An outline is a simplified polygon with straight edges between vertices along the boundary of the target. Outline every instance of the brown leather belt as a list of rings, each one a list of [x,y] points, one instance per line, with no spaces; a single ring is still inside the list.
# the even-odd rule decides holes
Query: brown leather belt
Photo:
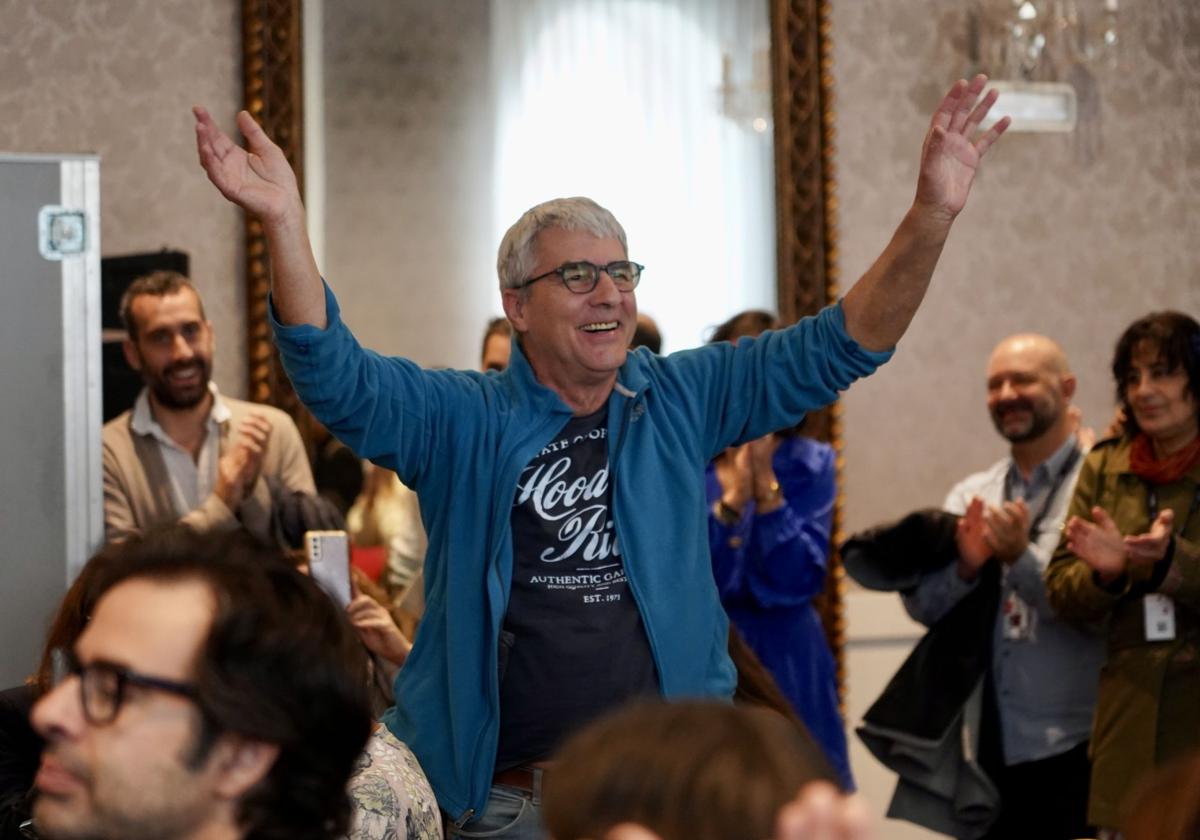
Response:
[[[493,777],[493,784],[500,784],[513,787],[533,793],[540,787],[540,783],[543,779],[548,768],[529,765],[520,765],[495,773]]]

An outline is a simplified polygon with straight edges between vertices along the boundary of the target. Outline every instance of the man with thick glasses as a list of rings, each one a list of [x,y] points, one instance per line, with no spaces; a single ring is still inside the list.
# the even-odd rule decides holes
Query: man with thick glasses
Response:
[[[278,345],[295,389],[315,415],[357,453],[392,469],[419,493],[429,538],[426,612],[414,650],[396,681],[396,704],[383,721],[421,760],[454,836],[540,837],[538,805],[547,762],[564,736],[603,712],[640,696],[729,698],[735,675],[726,651],[729,626],[713,584],[705,524],[704,466],[720,450],[790,425],[887,360],[924,295],[952,222],[963,207],[981,157],[1008,123],[977,131],[993,102],[982,76],[953,86],[933,116],[922,153],[916,197],[887,248],[841,302],[791,328],[735,345],[712,346],[665,357],[627,349],[637,321],[635,290],[643,268],[630,260],[624,231],[612,215],[587,198],[562,199],[535,206],[516,222],[501,242],[498,265],[503,306],[516,334],[509,368],[502,375],[422,370],[411,362],[364,353],[340,318],[337,302],[319,274],[306,233],[302,201],[287,160],[245,111],[237,117],[249,151],[236,145],[201,107],[194,110],[200,163],[222,194],[262,220],[273,268],[273,320]]]
[[[113,555],[92,617],[73,649],[56,652],[55,687],[35,704],[30,718],[45,744],[35,782],[34,827],[38,836],[58,840],[180,840],[184,838],[334,838],[347,833],[350,806],[345,786],[370,730],[362,649],[334,604],[314,583],[240,533],[202,536],[178,526],[103,549]]]

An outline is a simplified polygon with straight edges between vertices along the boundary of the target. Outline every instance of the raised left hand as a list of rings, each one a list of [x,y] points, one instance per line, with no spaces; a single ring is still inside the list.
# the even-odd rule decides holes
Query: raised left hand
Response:
[[[979,100],[988,78],[980,73],[969,84],[961,79],[950,89],[933,115],[923,146],[915,203],[948,220],[953,219],[964,206],[981,159],[993,142],[1009,127],[1009,117],[1001,119],[985,132],[975,137],[978,127],[996,100],[998,94],[994,89]]]

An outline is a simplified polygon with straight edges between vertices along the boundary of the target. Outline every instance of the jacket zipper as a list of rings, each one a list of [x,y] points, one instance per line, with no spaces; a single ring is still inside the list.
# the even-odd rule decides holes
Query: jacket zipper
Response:
[[[486,734],[492,727],[498,711],[498,703],[494,708],[489,696],[487,717],[480,731],[479,738],[476,743],[474,751],[474,765],[478,764],[482,747],[482,742]],[[489,640],[489,659],[491,670],[491,680],[495,682],[498,696],[498,663],[496,659],[499,634],[501,627],[497,625],[496,632],[496,638]],[[453,824],[456,829],[460,829],[476,814],[476,809],[468,807]],[[540,450],[539,446],[526,458],[520,463],[527,464]],[[515,485],[510,492],[510,500],[515,494]],[[468,802],[472,798],[470,789],[468,795]],[[517,478],[519,482],[520,472],[518,468]],[[468,788],[473,787],[473,779]],[[503,620],[501,615],[501,626]],[[488,788],[490,792],[490,783]]]
[[[627,559],[623,560],[629,587],[633,595],[652,654],[658,674],[660,690],[665,692],[664,674],[658,647],[645,608],[643,599]],[[643,394],[637,393],[629,400],[621,418],[621,426],[615,447],[610,455],[610,480],[612,484],[611,496],[613,505],[612,514],[616,517],[617,496],[616,492],[617,466],[630,422],[630,416],[643,398]],[[614,523],[618,526],[617,531],[618,540],[621,534],[618,523]]]

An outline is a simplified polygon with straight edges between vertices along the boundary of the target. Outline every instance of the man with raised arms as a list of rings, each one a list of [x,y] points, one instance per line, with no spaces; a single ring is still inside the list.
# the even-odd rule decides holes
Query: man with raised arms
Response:
[[[199,160],[217,189],[264,224],[274,272],[271,315],[283,360],[299,395],[319,419],[359,454],[393,469],[419,493],[429,539],[426,613],[412,654],[397,679],[396,704],[383,721],[419,757],[448,820],[450,836],[540,837],[538,807],[546,765],[562,739],[598,715],[637,696],[730,698],[736,675],[726,652],[728,625],[712,579],[705,524],[704,467],[717,452],[796,422],[887,360],[920,304],[955,217],[964,206],[981,157],[1008,125],[1004,119],[984,133],[977,129],[996,98],[982,76],[955,84],[938,107],[925,138],[915,199],[883,253],[840,302],[790,328],[747,341],[656,357],[647,350],[627,351],[638,318],[635,292],[643,267],[630,260],[624,231],[612,215],[587,198],[559,199],[529,209],[505,235],[497,258],[504,309],[516,335],[509,368],[500,374],[423,370],[407,360],[368,354],[353,339],[315,265],[296,179],[282,153],[244,111],[237,118],[248,148],[237,146],[201,107],[195,110]]]

